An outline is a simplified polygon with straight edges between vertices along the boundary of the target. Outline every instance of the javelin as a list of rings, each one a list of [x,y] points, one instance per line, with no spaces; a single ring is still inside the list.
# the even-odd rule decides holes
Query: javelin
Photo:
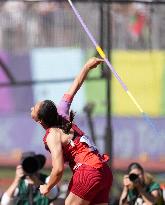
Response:
[[[85,31],[88,36],[92,42],[100,56],[103,58],[107,65],[110,69],[123,88],[128,95],[131,99],[134,104],[135,104],[137,108],[143,116],[144,118],[151,127],[157,132],[157,130],[156,128],[149,118],[138,103],[134,97],[128,89],[127,87],[118,74],[112,66],[107,57],[106,56],[106,55],[93,36],[84,22],[79,13],[73,4],[71,0],[68,0],[69,3],[73,11],[81,24]]]

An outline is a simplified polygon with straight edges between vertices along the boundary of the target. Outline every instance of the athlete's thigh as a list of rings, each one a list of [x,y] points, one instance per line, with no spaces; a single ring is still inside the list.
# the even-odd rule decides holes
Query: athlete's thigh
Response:
[[[76,195],[71,192],[70,192],[65,201],[65,205],[88,205],[91,203],[88,201],[83,199]]]

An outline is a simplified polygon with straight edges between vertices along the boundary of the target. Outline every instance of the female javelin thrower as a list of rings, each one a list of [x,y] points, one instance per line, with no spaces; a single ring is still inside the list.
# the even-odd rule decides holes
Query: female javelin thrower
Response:
[[[37,103],[34,107],[31,108],[31,117],[43,127],[47,131],[43,139],[46,148],[51,154],[52,164],[52,168],[50,176],[50,179],[48,183],[40,186],[40,190],[41,194],[45,195],[58,183],[62,176],[64,168],[64,163],[68,162],[73,172],[73,175],[69,185],[69,193],[65,201],[65,205],[95,205],[93,204],[102,205],[108,205],[109,198],[109,194],[112,183],[112,173],[107,163],[109,158],[105,155],[101,155],[95,145],[91,141],[73,122],[74,115],[72,111],[69,113],[70,106],[73,98],[83,83],[87,75],[90,70],[97,67],[104,60],[97,58],[93,57],[87,61],[80,72],[75,79],[73,83],[67,93],[65,93],[58,107],[53,102],[49,100],[45,100]]]

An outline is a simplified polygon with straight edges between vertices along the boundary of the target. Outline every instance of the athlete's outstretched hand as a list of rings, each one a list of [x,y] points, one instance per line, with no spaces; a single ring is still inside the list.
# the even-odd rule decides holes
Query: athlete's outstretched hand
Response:
[[[99,58],[93,57],[91,58],[86,62],[85,67],[90,70],[91,69],[98,67],[96,66],[98,65],[103,62],[104,62],[104,60]]]

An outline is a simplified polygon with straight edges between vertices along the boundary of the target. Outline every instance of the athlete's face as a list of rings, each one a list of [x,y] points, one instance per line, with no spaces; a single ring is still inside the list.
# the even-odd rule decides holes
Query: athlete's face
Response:
[[[37,123],[39,121],[38,116],[39,111],[41,106],[42,106],[43,102],[42,101],[37,103],[31,108],[31,115],[32,119],[34,119]]]

